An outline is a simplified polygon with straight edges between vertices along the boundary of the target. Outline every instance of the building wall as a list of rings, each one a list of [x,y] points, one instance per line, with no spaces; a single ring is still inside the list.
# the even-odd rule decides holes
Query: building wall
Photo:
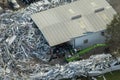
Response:
[[[86,33],[87,34],[81,37],[78,37],[70,41],[70,44],[73,45],[74,48],[80,48],[82,49],[90,46],[95,44],[98,44],[98,43],[104,43],[106,38],[105,38],[106,37],[101,34],[101,32],[103,32],[103,31],[99,31],[100,32]],[[86,41],[85,40],[86,40]],[[88,41],[87,41],[88,40]],[[85,41],[85,42],[84,42]]]

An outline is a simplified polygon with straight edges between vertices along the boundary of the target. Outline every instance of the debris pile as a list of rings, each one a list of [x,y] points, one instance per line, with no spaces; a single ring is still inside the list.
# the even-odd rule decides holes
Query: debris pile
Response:
[[[92,56],[88,59],[74,62],[71,62],[65,65],[60,65],[52,66],[44,65],[43,69],[42,67],[37,67],[37,71],[34,71],[38,73],[30,74],[30,78],[33,79],[51,80],[56,80],[70,78],[75,78],[75,76],[86,76],[84,77],[91,76],[95,76],[103,74],[107,72],[111,72],[112,70],[112,68],[116,68],[116,70],[120,69],[120,64],[117,66],[113,65],[115,66],[111,65],[116,62],[116,63],[119,62],[115,59],[109,54],[99,54],[101,55],[96,55]],[[120,60],[119,61],[120,63]],[[110,65],[112,66],[109,66]]]
[[[69,3],[74,1],[76,0],[37,0],[38,1],[41,1],[45,3],[45,4],[49,4],[52,3],[52,5],[55,4],[59,5],[60,4]],[[24,4],[30,4],[35,2],[37,1],[36,0],[21,0]]]
[[[41,54],[36,56],[40,57],[38,56],[43,55],[49,50],[49,47],[46,41],[38,29],[33,27],[33,22],[30,22],[29,17],[27,19],[27,14],[21,13],[17,13],[11,14],[13,13],[9,11],[0,15],[1,19],[0,24],[1,24],[0,35],[0,44],[1,42],[0,46],[1,47],[0,49],[2,49],[2,53],[5,52],[6,54],[6,50],[5,49],[8,48],[9,53],[15,56],[16,57],[21,55],[22,58],[22,56],[27,57],[31,55],[33,56],[33,54],[35,55],[36,53],[39,54]],[[1,48],[6,48],[4,49],[3,49]],[[19,58],[20,60],[20,57]]]
[[[41,59],[45,61],[48,61],[48,57],[49,58],[46,53],[50,52],[49,51],[49,47],[50,48],[48,44],[44,38],[42,34],[35,25],[32,21],[30,17],[31,14],[45,10],[49,9],[50,8],[49,5],[54,5],[54,4],[46,2],[48,0],[42,1],[40,1],[32,4],[26,8],[24,9],[22,9],[16,12],[14,12],[7,10],[4,14],[3,12],[0,16],[0,45],[2,52],[2,53],[6,53],[6,50],[5,50],[7,47],[7,52],[8,52],[13,55],[14,55],[16,59],[18,57],[20,59],[21,59],[32,56],[37,57],[39,59]],[[44,5],[49,4],[46,6]]]
[[[49,9],[51,4],[52,5],[54,6],[54,4],[49,2],[49,4],[47,0],[43,0],[32,4],[26,8],[24,9],[22,9],[16,12],[9,11],[9,10],[4,13],[1,14],[0,17],[0,47],[3,46],[2,48],[6,47],[5,46],[5,44],[8,49],[8,51],[12,51],[9,53],[13,53],[16,56],[20,54],[22,56],[24,55],[26,57],[31,56],[29,55],[34,56],[35,56],[45,61],[47,61],[48,60],[45,60],[46,54],[47,52],[48,54],[49,48],[50,48],[48,44],[44,38],[42,34],[38,29],[33,23],[30,17],[31,14],[45,10]],[[3,52],[6,50],[1,51]],[[46,5],[48,6],[45,6]]]
[[[9,80],[16,79],[14,80],[22,79],[26,79],[24,78],[28,77],[29,73],[33,73],[35,71],[31,69],[33,68],[28,68],[31,66],[28,66],[32,63],[32,59],[36,59],[44,61],[48,61],[50,58],[51,57],[47,54],[49,51],[50,47],[46,41],[42,34],[39,30],[35,25],[32,20],[31,21],[30,15],[34,13],[49,9],[50,8],[55,7],[53,3],[46,3],[46,1],[42,0],[41,1],[31,4],[31,5],[24,9],[19,10],[15,12],[8,10],[4,11],[4,13],[0,13],[0,70],[0,78],[5,80]],[[50,7],[51,6],[53,7]]]
[[[30,15],[34,13],[49,9],[49,8],[55,7],[55,3],[54,5],[51,1],[49,4],[44,1],[40,1],[32,4],[26,8],[15,12],[9,11],[11,10],[6,10],[5,13],[0,14],[0,80],[26,80],[26,79],[30,80],[34,80],[38,79],[47,80],[55,79],[56,80],[64,78],[72,78],[75,76],[87,76],[91,74],[91,71],[99,71],[99,69],[109,68],[110,67],[109,64],[110,64],[116,61],[116,60],[112,58],[112,56],[108,54],[104,54],[93,56],[86,60],[83,60],[75,62],[71,62],[65,65],[59,65],[53,66],[46,64],[42,64],[35,61],[35,59],[44,61],[48,61],[50,58],[50,56],[48,54],[50,47],[40,31],[39,30],[35,25],[32,20],[31,21]]]

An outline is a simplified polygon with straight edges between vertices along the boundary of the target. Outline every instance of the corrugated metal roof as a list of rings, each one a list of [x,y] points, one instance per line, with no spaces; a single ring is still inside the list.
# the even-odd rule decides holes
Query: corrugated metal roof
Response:
[[[48,42],[50,46],[52,46],[66,42],[72,39],[73,38],[84,35],[84,33],[89,32],[96,32],[101,30],[106,29],[106,24],[108,24],[112,19],[114,14],[116,14],[116,13],[112,7],[104,0],[81,0],[74,2],[70,4],[64,5],[56,8],[50,9],[46,11],[41,12],[31,15],[31,17],[35,23],[41,31]],[[97,10],[99,11],[95,13],[95,10]],[[102,9],[103,8],[105,9]]]

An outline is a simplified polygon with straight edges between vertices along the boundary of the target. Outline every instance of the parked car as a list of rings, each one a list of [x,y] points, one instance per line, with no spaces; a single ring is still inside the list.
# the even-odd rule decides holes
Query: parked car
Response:
[[[14,9],[19,9],[20,7],[16,0],[8,0],[9,5]]]

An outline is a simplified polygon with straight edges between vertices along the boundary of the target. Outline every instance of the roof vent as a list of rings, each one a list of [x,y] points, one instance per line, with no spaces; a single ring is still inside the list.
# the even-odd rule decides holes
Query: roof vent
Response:
[[[95,12],[95,13],[100,12],[104,10],[104,8],[98,8],[100,9],[96,9]]]
[[[77,15],[75,16],[74,16],[70,19],[73,20],[78,19],[82,16],[81,15]]]

